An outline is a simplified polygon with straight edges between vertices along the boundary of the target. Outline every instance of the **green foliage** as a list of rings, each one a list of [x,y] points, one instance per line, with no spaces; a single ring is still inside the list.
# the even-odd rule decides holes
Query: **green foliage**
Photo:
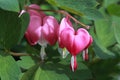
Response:
[[[96,56],[97,54],[99,58],[100,57],[102,59],[107,59],[115,56],[115,54],[107,49],[106,47],[102,46],[100,42],[95,38],[94,39],[94,43],[93,43],[95,54],[96,52]]]
[[[92,74],[90,70],[82,61],[83,61],[81,55],[78,55],[77,57],[78,67],[76,71],[74,72],[70,70],[70,63],[71,55],[68,55],[65,59],[61,59],[61,61],[57,64],[55,65],[59,68],[62,68],[63,72],[71,79],[69,80],[73,79],[76,80],[85,80],[92,79]],[[60,71],[59,70],[59,72],[60,72]]]
[[[1,80],[19,80],[19,76],[21,72],[21,71],[15,60],[14,60],[12,56],[8,55],[7,54],[6,52],[0,51],[0,76]]]
[[[103,45],[105,47],[111,46],[112,45],[116,42],[115,39],[113,32],[114,34],[113,26],[114,28],[114,24],[111,18],[103,18],[105,19],[97,20],[95,21],[95,25],[96,35],[102,46]],[[109,33],[109,34],[108,35],[108,33]]]
[[[21,79],[22,80],[34,80],[34,75],[39,66],[40,65],[36,65],[32,67],[28,70],[28,71],[24,73]]]
[[[29,56],[25,56],[21,57],[21,60],[17,61],[18,65],[22,68],[24,69],[28,69],[34,65],[35,65],[35,63],[34,58],[33,58]]]
[[[2,8],[2,9],[11,11],[18,12],[20,11],[19,6],[18,0],[11,0],[13,1],[7,0],[0,0],[0,8]]]
[[[104,2],[103,1],[103,6],[106,8],[112,4],[115,3],[116,3],[120,0],[103,0]]]
[[[88,19],[95,20],[102,17],[102,14],[94,8],[99,4],[94,0],[75,0],[77,1],[71,0],[47,0],[49,3],[55,6],[57,6],[65,10],[80,16],[86,17]]]
[[[1,45],[5,48],[10,48],[14,46],[19,42],[20,42],[21,38],[22,39],[26,29],[29,21],[29,17],[27,13],[26,15],[26,13],[21,16],[21,18],[18,17],[18,13],[12,12],[1,10],[0,11],[0,15],[3,15],[1,16],[0,17],[0,41]]]
[[[45,80],[54,80],[52,79],[57,80],[61,80],[62,79],[69,80],[69,79],[66,75],[62,73],[63,74],[59,73],[55,72],[57,71],[53,71],[57,68],[55,66],[53,67],[54,64],[42,64],[44,65],[39,66],[41,65],[36,65],[32,67],[25,73],[24,74],[21,80],[42,80],[40,79]],[[60,74],[61,74],[61,75],[60,76]]]
[[[29,23],[30,18],[29,20],[29,14],[27,13],[25,13],[20,16],[21,22],[20,21],[21,25],[21,29],[19,29],[20,34],[18,43],[21,39],[22,39],[26,30]]]
[[[114,28],[114,31],[115,37],[118,43],[120,44],[120,34],[119,33],[120,25],[119,20],[120,22],[120,17],[112,16]]]
[[[112,15],[119,16],[120,18],[120,12],[119,8],[120,10],[120,5],[118,4],[112,4],[107,7],[108,12]]]

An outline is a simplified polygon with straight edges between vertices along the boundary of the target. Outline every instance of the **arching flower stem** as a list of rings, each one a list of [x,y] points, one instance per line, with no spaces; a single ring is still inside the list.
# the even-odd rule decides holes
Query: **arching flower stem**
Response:
[[[84,28],[89,29],[91,27],[87,25],[86,25],[79,21],[75,18],[72,16],[67,12],[63,10],[45,10],[37,9],[27,6],[25,6],[25,8],[26,10],[31,9],[38,11],[38,12],[43,11],[47,11],[60,13],[65,15],[66,16],[67,16],[75,21],[75,23],[77,23],[84,27]]]

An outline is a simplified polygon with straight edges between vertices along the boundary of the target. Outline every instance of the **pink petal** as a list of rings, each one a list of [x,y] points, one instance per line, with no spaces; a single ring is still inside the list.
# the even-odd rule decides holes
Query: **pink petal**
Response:
[[[90,39],[88,44],[85,49],[86,49],[92,44],[93,40],[91,36],[90,35]]]
[[[89,43],[90,37],[89,38],[89,33],[87,32],[88,31],[82,28],[81,28],[79,29],[78,30],[75,35],[73,43],[73,48],[75,49],[72,49],[72,54],[73,52],[75,56],[76,55],[84,49]]]
[[[42,18],[38,16],[37,16],[33,15],[35,16],[30,16],[30,20],[29,25],[27,30],[29,31],[33,31],[40,27],[42,23]]]
[[[30,18],[30,22],[26,32],[25,35],[27,39],[30,44],[35,45],[38,41],[40,37],[41,33],[40,34],[41,27],[40,29],[41,22],[40,24],[41,18],[37,16],[31,16]]]
[[[61,40],[61,44],[60,45],[67,48],[70,53],[72,52],[72,49],[73,47],[72,48],[73,44],[74,37],[73,33],[74,35],[74,30],[71,28],[66,28],[61,32],[60,36]]]
[[[61,41],[61,37],[59,37],[60,36],[62,31],[66,28],[72,28],[71,22],[70,22],[68,18],[63,18],[61,21],[58,34],[58,37],[59,46],[62,48],[64,48],[64,43],[61,43],[64,41]]]
[[[31,13],[30,14],[30,15],[34,15],[41,16],[41,18],[45,17],[46,16],[43,11],[40,11],[40,12],[36,10],[33,10],[36,9],[41,10],[39,6],[40,5],[32,4],[28,6],[30,7],[35,9],[28,9],[27,12]]]
[[[62,30],[68,27],[72,27],[71,22],[67,19],[69,18],[63,18],[61,21],[59,29],[59,34],[60,34]]]
[[[44,37],[46,41],[48,41],[49,44],[52,45],[56,43],[58,37],[57,36],[58,27],[59,27],[57,20],[53,17],[51,16],[46,16],[43,21],[42,32]]]

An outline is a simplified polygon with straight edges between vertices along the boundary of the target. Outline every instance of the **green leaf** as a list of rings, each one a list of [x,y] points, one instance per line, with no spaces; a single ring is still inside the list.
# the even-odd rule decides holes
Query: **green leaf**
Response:
[[[13,56],[8,55],[4,52],[0,51],[0,76],[1,80],[19,80],[19,76],[21,72],[20,69],[13,58],[11,57]]]
[[[115,44],[114,46],[109,49],[116,54],[119,54],[120,56],[120,44]]]
[[[27,53],[34,55],[39,56],[40,51],[34,47],[28,44],[27,44],[25,48],[26,48]]]
[[[107,49],[106,47],[102,46],[100,42],[96,39],[94,37],[93,48],[94,50],[97,55],[98,56],[102,59],[106,59],[115,57],[115,54]]]
[[[116,15],[116,16],[120,17],[120,5],[118,4],[112,4],[107,7],[108,12],[112,15]]]
[[[20,19],[18,16],[18,13],[12,12],[1,10],[0,11],[0,15],[3,15],[1,16],[0,17],[0,44],[6,48],[10,48],[14,46],[20,41],[23,36],[26,29],[29,21],[28,22],[29,19],[28,14],[23,14],[23,17],[22,15]]]
[[[90,31],[92,35],[93,39],[93,48],[95,52],[95,53],[98,57],[102,59],[106,59],[115,57],[115,54],[109,50],[107,49],[108,48],[103,45],[104,42],[101,43],[100,39],[98,39],[96,34],[94,32],[94,27],[92,27]]]
[[[111,80],[120,80],[120,74],[114,74],[112,75],[113,79]]]
[[[92,20],[95,20],[102,17],[101,13],[94,8],[99,4],[95,1],[97,0],[75,0],[77,1],[71,0],[47,0],[49,3],[55,6],[57,6],[65,10],[77,15],[85,17]]]
[[[21,22],[22,26],[21,24],[21,29],[19,41],[23,38],[25,32],[28,26],[30,18],[28,13],[25,13],[20,16]]]
[[[23,76],[21,80],[69,80],[69,79],[65,74],[60,72],[56,72],[57,70],[56,71],[57,67],[53,66],[55,67],[52,66],[55,64],[48,63],[46,64],[41,64],[38,68],[38,65],[34,66],[27,71]]]
[[[88,8],[84,10],[84,12],[85,16],[83,16],[91,20],[97,20],[103,18],[103,15],[96,9],[90,9]]]
[[[9,0],[0,0],[0,8],[4,9],[5,10],[17,12],[19,12],[19,7],[18,0],[11,0],[13,1]]]
[[[17,61],[18,65],[24,69],[28,69],[33,66],[35,65],[35,61],[34,58],[33,58],[29,56],[24,56],[19,58],[22,60]]]
[[[69,78],[64,74],[66,73],[62,73],[60,72],[61,73],[56,72],[55,68],[56,69],[55,65],[53,68],[53,65],[55,64],[48,64],[46,65],[42,65],[42,69],[40,66],[38,69],[35,75],[34,80],[69,80]]]
[[[116,42],[115,37],[113,33],[114,33],[113,27],[112,20],[111,18],[103,18],[105,19],[96,20],[95,22],[95,26],[96,34],[97,38],[101,44],[102,45],[105,47],[108,47],[112,45]]]
[[[112,24],[114,29],[115,37],[118,43],[120,44],[120,30],[119,32],[120,28],[120,17],[114,16],[112,16],[113,21]]]
[[[25,3],[26,5],[26,0],[18,0],[20,6],[20,10],[21,8],[23,11],[24,7]]]
[[[30,68],[27,72],[24,73],[21,79],[22,80],[35,80],[34,77],[35,74],[37,69],[38,69],[39,65],[34,65],[34,66]]]
[[[109,5],[110,5],[114,3],[116,3],[120,0],[104,0],[103,5],[106,9]]]
[[[97,59],[92,62],[93,63],[89,65],[89,69],[90,68],[92,72],[95,77],[94,76],[95,80],[113,80],[113,76],[117,75],[115,74],[120,74],[119,71],[120,73],[120,66],[118,66],[118,65],[120,61],[120,57],[119,59],[120,56],[117,56],[117,58],[106,59],[106,60]],[[118,80],[120,79],[115,79]]]

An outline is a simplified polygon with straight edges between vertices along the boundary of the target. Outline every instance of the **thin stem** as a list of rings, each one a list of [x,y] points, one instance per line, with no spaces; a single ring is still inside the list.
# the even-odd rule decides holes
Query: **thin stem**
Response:
[[[25,6],[25,8],[26,10],[31,9],[38,11],[50,11],[60,13],[65,15],[69,17],[74,20],[74,21],[87,29],[91,28],[89,27],[91,26],[86,25],[79,21],[75,18],[72,16],[67,12],[63,10],[43,10],[37,9],[27,6]]]
[[[30,54],[25,53],[21,53],[9,52],[11,55],[16,56],[30,56]]]

